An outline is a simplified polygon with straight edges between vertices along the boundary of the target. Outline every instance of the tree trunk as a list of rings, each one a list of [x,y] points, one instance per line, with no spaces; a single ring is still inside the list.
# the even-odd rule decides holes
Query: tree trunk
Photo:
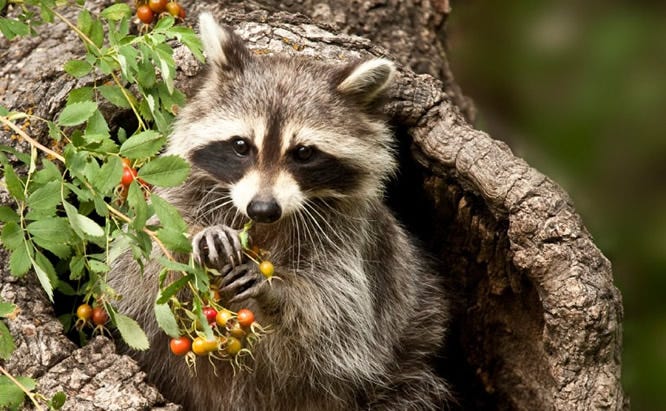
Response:
[[[620,386],[622,305],[619,291],[614,287],[610,264],[595,245],[565,192],[555,183],[512,154],[507,146],[468,125],[474,112],[451,77],[445,53],[443,27],[449,9],[447,0],[402,0],[376,1],[334,0],[317,3],[308,0],[280,2],[267,0],[264,7],[254,3],[182,2],[193,18],[203,9],[211,9],[221,21],[233,26],[251,48],[266,53],[285,53],[332,60],[385,55],[403,64],[386,108],[400,144],[401,175],[390,188],[389,201],[400,218],[436,257],[454,300],[454,319],[439,371],[451,381],[459,402],[450,408],[471,409],[563,410],[624,409],[628,403]],[[40,391],[46,395],[62,389],[68,393],[67,409],[97,409],[178,408],[168,403],[144,381],[143,375],[129,358],[115,355],[112,342],[101,337],[75,351],[32,277],[11,279],[4,269],[0,275],[0,296],[21,306],[20,316],[8,322],[19,348],[4,366],[14,373],[38,378]],[[90,83],[90,78],[74,80],[61,70],[65,61],[83,54],[82,46],[64,24],[46,25],[37,37],[10,42],[0,38],[0,104],[15,110],[31,111],[44,118],[55,118],[64,105],[69,90]],[[200,67],[183,48],[176,51],[180,87],[189,90]],[[26,145],[0,131],[1,142],[25,149]],[[46,129],[33,124],[28,132],[47,141]]]

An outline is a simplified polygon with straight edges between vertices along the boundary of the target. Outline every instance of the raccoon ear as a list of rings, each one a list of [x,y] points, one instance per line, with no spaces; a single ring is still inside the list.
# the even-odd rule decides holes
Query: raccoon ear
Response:
[[[200,36],[203,44],[203,48],[209,63],[224,70],[238,70],[242,71],[247,61],[251,59],[252,55],[246,47],[243,40],[228,27],[218,24],[211,13],[205,12],[200,14],[199,20],[200,32]]]
[[[336,86],[336,90],[342,94],[356,97],[363,103],[368,104],[373,102],[390,84],[396,71],[393,63],[386,59],[379,58],[366,61],[346,68],[342,73],[346,74]]]

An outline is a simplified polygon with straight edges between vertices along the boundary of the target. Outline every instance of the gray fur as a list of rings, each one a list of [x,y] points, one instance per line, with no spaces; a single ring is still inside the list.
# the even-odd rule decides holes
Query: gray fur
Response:
[[[218,363],[216,376],[207,360],[197,359],[197,375],[192,377],[182,358],[169,354],[167,336],[157,327],[152,310],[157,290],[158,265],[153,261],[147,262],[144,276],[128,253],[115,262],[108,281],[123,297],[117,308],[136,319],[145,329],[152,344],[148,352],[132,352],[152,380],[170,398],[190,410],[426,410],[443,408],[448,395],[446,385],[432,370],[433,357],[442,344],[448,311],[437,276],[429,270],[421,253],[382,202],[385,181],[393,174],[395,166],[388,128],[369,104],[386,84],[367,85],[374,80],[358,73],[359,64],[341,68],[305,60],[280,57],[255,57],[245,50],[229,50],[238,46],[238,38],[232,32],[204,26],[203,33],[224,33],[204,42],[208,53],[221,52],[224,56],[207,56],[214,62],[200,91],[182,112],[166,151],[188,157],[193,151],[217,139],[231,138],[226,134],[267,129],[252,122],[279,111],[292,129],[278,143],[286,147],[299,126],[318,130],[315,143],[329,148],[327,152],[362,171],[355,177],[360,181],[351,191],[318,189],[298,194],[297,206],[273,224],[257,224],[252,240],[270,251],[279,281],[257,280],[255,297],[231,304],[232,311],[246,306],[254,311],[260,324],[270,325],[273,331],[254,347],[253,372],[235,372],[224,363]],[[247,219],[230,196],[230,184],[218,181],[194,163],[191,177],[183,186],[158,192],[181,210],[194,232],[210,226],[222,224],[239,229]],[[336,90],[352,73],[359,77],[345,84],[361,84],[368,92],[356,99]],[[285,172],[281,160],[258,171],[262,186],[270,184],[272,173]],[[392,66],[374,63],[370,75],[382,82],[390,81]],[[222,47],[213,46],[212,41],[223,41]],[[325,143],[333,136],[340,141]]]

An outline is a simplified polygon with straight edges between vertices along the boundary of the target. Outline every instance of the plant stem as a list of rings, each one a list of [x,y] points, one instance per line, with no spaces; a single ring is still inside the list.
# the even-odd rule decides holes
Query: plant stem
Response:
[[[36,409],[40,411],[45,411],[38,402],[34,395],[22,384],[0,365],[0,372],[5,375],[8,379],[23,391],[28,397],[34,405]]]
[[[4,116],[0,116],[0,122],[5,125],[9,127],[21,137],[40,150],[64,163],[65,163],[65,158],[60,154],[54,151],[43,145],[36,140],[31,137],[20,128],[10,121]]]

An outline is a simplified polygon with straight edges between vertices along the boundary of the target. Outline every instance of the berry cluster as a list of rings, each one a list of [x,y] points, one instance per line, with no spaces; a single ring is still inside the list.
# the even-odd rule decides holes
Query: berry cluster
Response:
[[[180,4],[175,1],[159,0],[150,0],[146,1],[139,1],[136,12],[136,17],[142,22],[147,25],[152,24],[155,20],[155,18],[163,13],[167,13],[176,18],[185,19],[186,15],[185,9]]]

